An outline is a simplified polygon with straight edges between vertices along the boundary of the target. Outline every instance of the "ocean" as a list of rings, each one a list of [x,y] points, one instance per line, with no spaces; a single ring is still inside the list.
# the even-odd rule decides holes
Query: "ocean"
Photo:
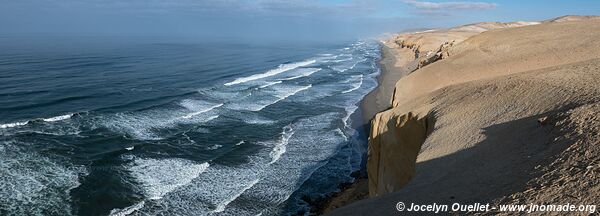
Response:
[[[316,200],[338,190],[338,184],[354,181],[352,173],[363,167],[366,145],[359,107],[360,100],[377,85],[379,46],[375,41],[364,40],[339,43],[300,43],[278,44],[227,42],[168,42],[118,39],[107,42],[96,38],[77,40],[57,39],[41,42],[0,38],[0,215],[279,215],[306,214],[310,207],[306,200]]]

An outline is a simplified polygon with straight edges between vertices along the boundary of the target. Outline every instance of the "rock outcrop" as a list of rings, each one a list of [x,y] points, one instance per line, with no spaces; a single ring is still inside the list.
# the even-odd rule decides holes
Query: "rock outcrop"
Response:
[[[470,24],[448,29],[441,29],[401,34],[384,43],[387,44],[391,44],[397,48],[411,50],[414,54],[414,59],[412,59],[417,65],[414,69],[418,69],[437,61],[446,58],[450,55],[449,49],[455,44],[459,43],[473,36],[489,30],[525,26],[539,24],[539,22],[513,22],[509,23],[493,22],[484,22],[480,23]]]
[[[432,130],[434,122],[431,113],[424,116],[418,116],[411,112],[401,115],[397,115],[392,112],[384,112],[378,114],[373,120],[370,134],[368,152],[367,166],[369,185],[369,195],[372,197],[397,191],[404,186],[411,180],[415,173],[415,165],[417,157],[423,143],[428,135]]]

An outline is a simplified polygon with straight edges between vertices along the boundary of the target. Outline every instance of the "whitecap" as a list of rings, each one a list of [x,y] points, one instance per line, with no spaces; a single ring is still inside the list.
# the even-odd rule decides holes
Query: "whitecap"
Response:
[[[323,69],[319,68],[311,68],[311,70],[304,71],[304,72],[299,75],[294,76],[292,77],[284,78],[281,80],[285,80],[287,81],[296,79],[309,76]]]
[[[260,88],[265,88],[273,85],[282,83],[282,81],[276,81],[272,82],[266,82],[268,83],[260,86],[258,87]]]
[[[224,105],[225,104],[221,103],[208,107],[204,108],[194,112],[190,113],[186,115],[182,116],[182,118],[187,119],[189,119],[195,116],[199,115],[203,113],[205,113],[214,109],[220,107]]]
[[[353,87],[347,90],[341,92],[344,93],[348,93],[354,91],[358,89],[362,86],[363,80],[363,75],[360,75],[359,78],[359,82],[353,83]]]
[[[67,115],[62,115],[49,118],[42,119],[43,121],[48,122],[53,122],[60,121],[68,119],[69,119],[75,114],[65,114]]]
[[[316,62],[316,60],[308,60],[306,61],[298,62],[286,64],[279,65],[279,67],[274,69],[272,69],[264,73],[252,75],[251,76],[239,78],[234,80],[234,81],[223,84],[226,86],[234,85],[247,82],[272,76],[294,69],[312,64]]]
[[[65,114],[67,115],[63,115],[47,118],[42,118],[38,119],[38,121],[49,122],[55,122],[65,120],[70,118],[75,114]],[[21,122],[17,122],[2,124],[0,124],[0,129],[4,129],[22,126],[24,126],[28,124],[33,121],[25,121]]]
[[[180,187],[165,195],[163,199],[146,201],[146,206],[138,212],[144,215],[253,215],[261,213],[268,215],[280,213],[276,207],[290,198],[312,174],[315,170],[324,165],[328,159],[337,152],[344,141],[344,137],[337,129],[332,131],[332,124],[340,119],[340,113],[328,113],[321,115],[301,119],[281,130],[287,134],[291,133],[288,128],[293,128],[294,135],[289,138],[284,154],[279,156],[276,162],[268,165],[276,154],[271,155],[272,149],[262,147],[256,155],[248,156],[249,162],[242,164],[230,166],[215,164],[210,166],[190,183]],[[278,140],[259,143],[272,148],[279,143]],[[259,201],[248,204],[247,200]],[[239,200],[244,200],[244,202],[235,202]]]
[[[331,62],[337,63],[349,61],[353,59],[353,57],[348,58],[342,59],[332,60]]]
[[[235,166],[227,166],[215,164],[209,167],[197,178],[193,180],[190,184],[183,186],[168,194],[163,199],[151,201],[159,205],[167,208],[154,208],[150,205],[140,211],[145,215],[209,215],[210,212],[217,213],[214,211],[230,211],[230,208],[234,208],[232,204],[236,199],[246,193],[253,185],[257,184],[261,174],[264,170],[264,165],[253,163],[251,164],[243,164]]]
[[[277,214],[278,210],[272,207],[275,204],[285,203],[301,186],[312,174],[315,170],[327,163],[327,159],[334,155],[345,142],[345,138],[335,130],[331,128],[333,122],[340,118],[339,113],[328,113],[322,115],[301,119],[289,126],[294,130],[294,135],[290,137],[286,146],[285,153],[278,158],[276,162],[269,165],[265,169],[260,181],[246,192],[252,198],[258,200],[264,200],[264,202],[254,203],[251,209],[245,209],[245,215],[261,212],[271,214]],[[233,208],[229,211],[225,210],[226,213],[235,213]]]
[[[111,216],[126,216],[138,211],[144,207],[145,203],[145,201],[141,201],[131,206],[121,209],[114,209],[108,214]]]
[[[342,118],[344,125],[345,128],[350,128],[350,124],[349,119],[350,121],[350,116],[356,111],[358,107],[356,105],[352,105],[345,108],[346,112],[346,115]]]
[[[345,71],[354,69],[356,66],[358,64],[362,62],[366,61],[366,59],[364,59],[354,62],[352,66],[345,68],[340,69],[339,67],[333,67],[334,70],[341,72],[345,72]]]
[[[276,99],[276,100],[266,104],[257,106],[258,107],[251,108],[252,111],[259,111],[271,105],[278,103],[278,102],[283,100],[300,92],[308,89],[312,87],[312,83],[307,86],[301,87],[288,92],[277,92],[275,96],[279,99]]]
[[[258,92],[251,98],[245,98],[236,102],[227,104],[227,108],[235,110],[245,110],[257,112],[262,110],[267,107],[294,95],[295,95],[312,87],[310,84],[305,86],[278,85],[268,89]],[[251,123],[256,122],[257,119],[248,119],[247,123]],[[264,123],[271,123],[270,121]]]
[[[269,125],[274,123],[277,121],[266,119],[252,118],[254,119],[245,119],[244,122],[250,124],[267,125]]]
[[[339,128],[335,129],[334,131],[344,138],[346,140],[348,140],[348,136]]]
[[[293,136],[294,132],[291,126],[289,125],[285,127],[284,127],[280,140],[276,143],[274,147],[270,153],[271,161],[269,164],[272,164],[276,162],[286,151],[286,147],[291,137]]]
[[[189,184],[192,180],[196,178],[208,168],[209,164],[205,162],[200,164],[187,160],[175,158],[171,159],[162,159],[142,158],[134,157],[134,161],[132,163],[128,164],[126,168],[130,171],[136,182],[140,183],[141,190],[147,199],[154,200],[161,199],[163,196],[179,187]]]
[[[0,124],[0,129],[12,128],[14,127],[23,126],[28,124],[28,120],[27,122],[16,122],[12,123]]]
[[[117,113],[113,115],[105,116],[100,116],[98,120],[101,125],[115,132],[129,135],[137,139],[144,140],[158,140],[162,138],[153,133],[152,129],[168,127],[174,124],[174,121],[164,113],[154,112],[149,112],[147,113],[134,114],[130,113]]]
[[[218,118],[220,116],[218,115],[213,115],[215,116],[211,116],[205,119],[205,122],[211,121]]]
[[[209,150],[214,150],[218,149],[222,147],[222,145],[216,144],[207,148]]]
[[[174,127],[178,124],[205,123],[213,120],[219,117],[219,115],[197,117],[198,113],[183,115],[184,110],[157,109],[134,113],[118,113],[111,115],[99,116],[97,120],[98,124],[117,133],[121,133],[126,134],[140,140],[157,140],[164,139],[155,132],[161,129]]]
[[[230,197],[225,200],[219,204],[217,206],[215,210],[212,211],[214,212],[223,212],[228,204],[235,200],[236,199],[240,196],[246,191],[251,188],[255,185],[261,180],[259,179],[255,179],[257,180],[252,181],[246,186],[237,192],[237,193]]]
[[[86,168],[61,164],[49,158],[43,156],[37,153],[19,148],[19,146],[24,146],[28,143],[7,142],[0,142],[0,193],[2,211],[17,215],[43,215],[49,212],[59,215],[69,215],[72,213],[70,191],[80,186],[79,177],[87,174]]]

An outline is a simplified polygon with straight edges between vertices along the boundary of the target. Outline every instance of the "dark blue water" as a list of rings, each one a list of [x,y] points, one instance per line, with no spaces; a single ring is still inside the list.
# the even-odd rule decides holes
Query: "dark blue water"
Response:
[[[352,181],[351,173],[359,169],[366,145],[356,128],[361,124],[355,114],[359,100],[376,86],[378,46],[375,42],[363,41],[334,44],[261,44],[222,42],[162,42],[119,39],[122,41],[52,39],[45,42],[0,38],[0,215],[286,215],[306,211],[308,206],[302,199],[321,197],[336,190],[338,184]]]

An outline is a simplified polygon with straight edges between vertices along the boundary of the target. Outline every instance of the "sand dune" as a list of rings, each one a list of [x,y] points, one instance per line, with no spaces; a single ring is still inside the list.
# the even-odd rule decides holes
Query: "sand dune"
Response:
[[[398,215],[395,206],[397,202],[424,204],[439,203],[489,203],[493,205],[512,203],[596,204],[600,197],[600,124],[598,115],[600,108],[600,20],[593,17],[569,17],[530,26],[490,30],[473,36],[448,48],[448,56],[413,72],[399,80],[396,85],[392,108],[376,115],[373,122],[370,141],[385,140],[388,149],[369,149],[369,163],[381,151],[402,151],[402,137],[408,138],[415,135],[394,129],[401,118],[410,112],[422,115],[429,113],[435,120],[434,129],[424,142],[413,164],[388,158],[377,158],[378,170],[405,170],[414,165],[415,172],[406,174],[411,181],[400,189],[392,188],[396,192],[376,194],[375,198],[363,200],[331,212],[332,215]],[[393,180],[387,179],[386,185],[393,185]],[[371,179],[374,170],[367,170]],[[400,185],[406,179],[399,178]]]
[[[452,47],[448,51],[450,58],[439,61],[405,77],[396,84],[396,91],[394,105],[400,104],[407,100],[450,85],[499,76],[565,64],[592,59],[600,57],[600,40],[594,37],[600,30],[600,21],[593,19],[576,22],[544,23],[544,24],[525,27],[489,31],[480,34]]]

